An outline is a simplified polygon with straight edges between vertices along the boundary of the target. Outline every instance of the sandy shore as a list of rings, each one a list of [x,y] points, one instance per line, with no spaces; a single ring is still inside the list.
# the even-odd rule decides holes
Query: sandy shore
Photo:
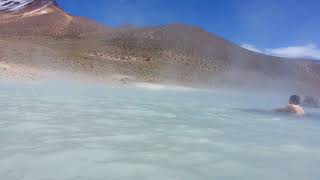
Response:
[[[45,72],[35,68],[26,65],[9,63],[0,61],[0,79],[3,80],[8,80],[27,81],[33,81],[40,80],[44,79],[48,77],[48,73]]]
[[[0,80],[5,81],[13,81],[32,82],[55,81],[59,80],[86,83],[93,83],[113,85],[125,85],[137,82],[135,78],[130,76],[118,74],[113,74],[102,76],[97,76],[84,73],[76,72],[71,72],[52,70],[42,69],[22,64],[9,63],[4,61],[0,61]]]
[[[145,89],[152,90],[179,90],[186,91],[195,90],[195,89],[188,87],[172,85],[168,85],[155,83],[150,83],[138,81],[133,77],[125,75],[118,74],[114,74],[107,76],[95,76],[83,73],[70,72],[49,70],[28,66],[27,65],[10,63],[0,61],[0,80],[5,81],[17,81],[25,83],[51,82],[53,81],[87,84],[99,84],[111,86],[128,86]]]

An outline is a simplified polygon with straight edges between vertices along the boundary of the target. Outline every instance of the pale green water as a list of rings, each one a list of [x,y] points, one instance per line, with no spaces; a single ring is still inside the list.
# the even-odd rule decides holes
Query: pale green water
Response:
[[[90,88],[78,85],[22,85],[4,83],[0,84],[0,180],[214,180],[238,180],[317,180],[320,176],[319,166],[320,162],[320,116],[316,110],[307,109],[308,115],[304,118],[269,113],[268,110],[285,103],[288,97],[242,93],[196,91],[184,89],[148,88],[111,88],[94,86]]]

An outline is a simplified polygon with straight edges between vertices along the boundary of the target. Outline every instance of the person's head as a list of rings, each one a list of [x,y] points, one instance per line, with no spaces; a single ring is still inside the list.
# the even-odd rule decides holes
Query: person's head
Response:
[[[292,95],[289,100],[289,104],[298,105],[300,104],[300,96],[296,95]]]

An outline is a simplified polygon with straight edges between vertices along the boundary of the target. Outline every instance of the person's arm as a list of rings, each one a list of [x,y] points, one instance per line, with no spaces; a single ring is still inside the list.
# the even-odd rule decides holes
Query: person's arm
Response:
[[[276,112],[292,112],[292,108],[291,110],[290,106],[288,106],[286,107],[273,110]]]

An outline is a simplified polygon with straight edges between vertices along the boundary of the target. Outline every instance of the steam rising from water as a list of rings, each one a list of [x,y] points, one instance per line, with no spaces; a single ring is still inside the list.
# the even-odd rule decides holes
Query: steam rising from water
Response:
[[[147,83],[133,83],[134,86],[140,88],[150,90],[163,90],[180,91],[196,91],[196,89],[182,86],[165,85],[161,84]]]

